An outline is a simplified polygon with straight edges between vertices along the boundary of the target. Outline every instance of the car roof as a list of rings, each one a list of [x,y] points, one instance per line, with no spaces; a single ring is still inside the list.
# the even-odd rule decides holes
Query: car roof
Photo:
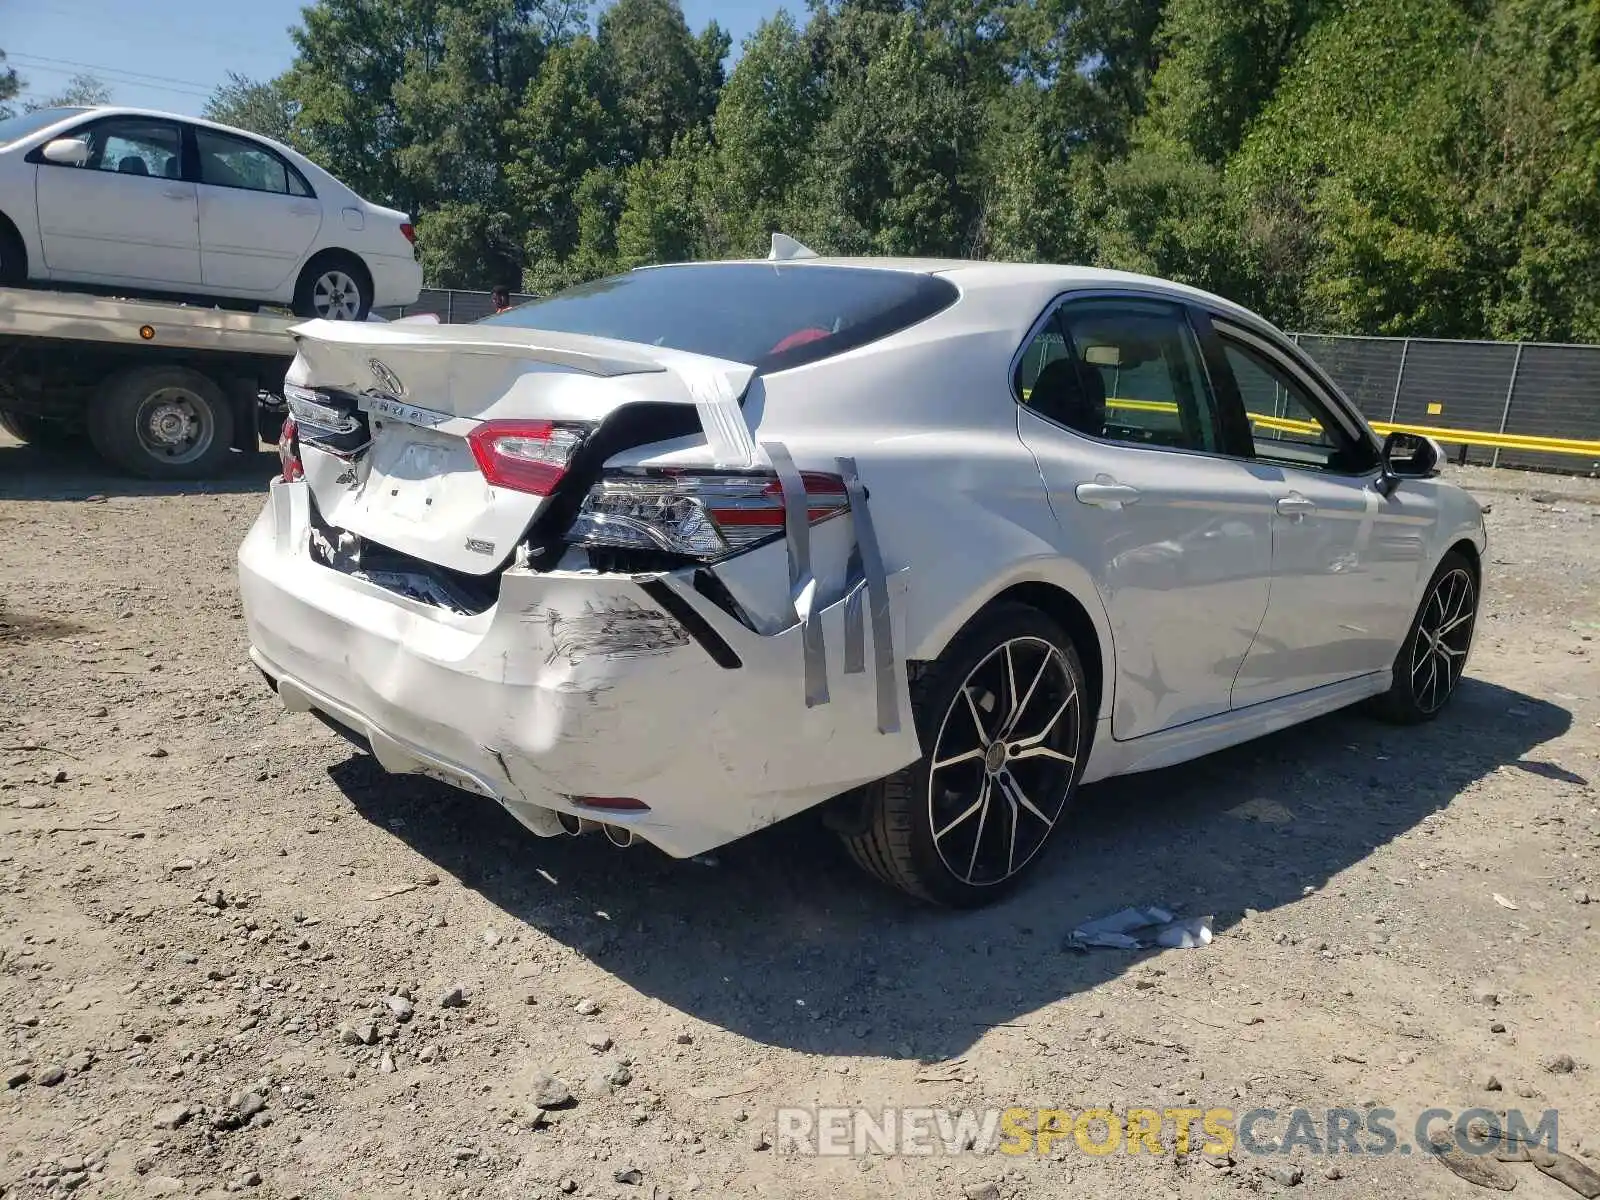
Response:
[[[1015,288],[1061,292],[1101,288],[1152,292],[1169,296],[1270,328],[1270,323],[1256,313],[1225,298],[1185,284],[1154,276],[1080,265],[973,260],[928,257],[816,256],[779,259],[720,260],[756,265],[780,265],[798,267],[838,267],[885,270],[941,276],[956,284],[964,292],[996,292]]]

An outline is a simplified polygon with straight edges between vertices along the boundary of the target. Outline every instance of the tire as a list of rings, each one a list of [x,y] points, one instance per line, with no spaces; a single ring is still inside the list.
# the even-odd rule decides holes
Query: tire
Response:
[[[370,274],[356,257],[346,254],[329,254],[313,259],[302,272],[296,287],[293,302],[293,313],[303,318],[364,321],[370,312],[374,297]]]
[[[0,410],[0,427],[18,440],[41,450],[54,452],[67,451],[77,448],[81,443],[81,432],[78,427],[69,422]]]
[[[1092,731],[1084,672],[1071,638],[1052,620],[1032,607],[1007,603],[985,613],[960,633],[938,659],[912,678],[912,712],[925,757],[865,790],[862,828],[841,835],[854,859],[868,872],[918,898],[953,907],[970,908],[995,901],[1015,887],[1068,810],[1082,774]]]
[[[26,283],[28,276],[26,253],[20,237],[5,217],[0,216],[0,286],[21,286]]]
[[[1479,586],[1470,562],[1457,550],[1446,554],[1425,588],[1422,601],[1394,663],[1392,688],[1371,703],[1374,714],[1395,724],[1412,725],[1431,720],[1444,708],[1458,686],[1469,653],[1476,622]]]
[[[191,480],[213,475],[230,454],[234,433],[234,413],[221,389],[206,376],[184,367],[161,366],[136,369],[113,377],[105,383],[91,405],[88,422],[90,438],[97,452],[108,462],[138,476],[154,480]]]

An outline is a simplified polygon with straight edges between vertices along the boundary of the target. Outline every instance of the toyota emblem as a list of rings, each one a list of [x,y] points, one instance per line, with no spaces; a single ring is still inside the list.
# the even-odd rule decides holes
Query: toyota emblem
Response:
[[[406,394],[404,386],[400,379],[387,365],[377,358],[367,360],[370,372],[381,388],[391,396],[402,397]]]

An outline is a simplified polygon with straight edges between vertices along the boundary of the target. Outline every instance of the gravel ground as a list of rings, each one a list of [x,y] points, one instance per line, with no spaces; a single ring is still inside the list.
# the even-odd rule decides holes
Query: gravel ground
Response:
[[[692,863],[589,839],[533,839],[494,806],[416,777],[390,777],[310,717],[285,715],[247,663],[232,558],[275,463],[262,453],[206,488],[142,486],[0,441],[0,1141],[0,1190],[6,1197],[175,1195],[348,1196],[1201,1197],[1246,1191],[1423,1200],[1481,1191],[1424,1155],[1331,1155],[1303,1145],[1273,1156],[1086,1155],[1067,1138],[1048,1154],[806,1157],[774,1143],[776,1107],[817,1103],[965,1107],[1392,1107],[1403,1143],[1424,1108],[1559,1109],[1561,1147],[1600,1170],[1600,930],[1600,686],[1600,483],[1471,469],[1455,477],[1490,500],[1491,578],[1469,679],[1442,720],[1408,731],[1341,714],[1187,766],[1085,789],[1076,826],[1020,895],[971,915],[921,910],[858,875],[827,836],[802,818]],[[1197,951],[1067,953],[1061,940],[1078,921],[1133,903],[1216,915],[1217,940]],[[1507,1166],[1521,1195],[1565,1200],[1578,1194],[1526,1164]]]

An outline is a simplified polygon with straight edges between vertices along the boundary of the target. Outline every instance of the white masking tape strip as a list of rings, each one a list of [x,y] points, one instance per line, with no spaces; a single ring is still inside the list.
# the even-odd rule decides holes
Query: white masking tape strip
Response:
[[[886,574],[869,509],[866,491],[859,478],[856,462],[853,458],[839,457],[837,463],[849,500],[857,547],[860,553],[869,601],[876,675],[878,727],[881,734],[897,733],[900,729],[894,661],[892,622]]]
[[[696,364],[674,364],[674,368],[693,398],[717,468],[749,469],[758,465],[757,446],[739,403],[739,392],[725,372]]]
[[[787,449],[779,442],[761,444],[778,476],[784,503],[786,538],[793,604],[801,627],[804,662],[806,707],[813,707],[829,702],[826,655],[822,626],[815,613],[817,586],[810,563],[809,501],[804,480]]]

